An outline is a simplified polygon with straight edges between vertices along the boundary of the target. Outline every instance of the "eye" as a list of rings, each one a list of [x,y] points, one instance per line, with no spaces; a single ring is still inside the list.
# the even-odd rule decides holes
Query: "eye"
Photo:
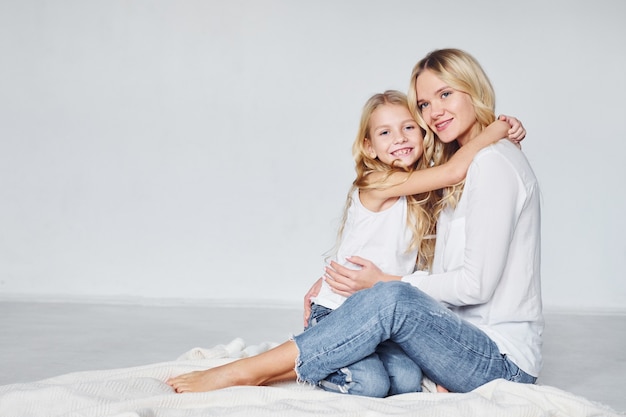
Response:
[[[424,102],[420,103],[418,103],[418,109],[421,111],[428,106],[428,103]]]
[[[405,130],[412,130],[416,128],[416,126],[411,124],[412,125],[409,125],[405,126]]]
[[[445,98],[452,94],[452,92],[450,91],[445,91],[441,94],[441,98]]]
[[[383,130],[379,132],[379,136],[381,136],[388,135],[389,133],[389,131],[387,130]]]

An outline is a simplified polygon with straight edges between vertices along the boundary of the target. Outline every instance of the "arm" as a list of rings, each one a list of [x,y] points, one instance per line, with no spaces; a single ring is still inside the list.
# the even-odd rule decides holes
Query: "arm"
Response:
[[[356,265],[360,266],[360,269],[354,270],[341,265],[333,261],[325,269],[327,277],[326,281],[333,291],[343,296],[348,297],[358,291],[364,289],[369,288],[378,282],[383,282],[395,280],[400,280],[402,277],[384,273],[382,270],[369,260],[356,256],[350,256],[347,260]]]
[[[476,154],[482,149],[504,138],[511,127],[506,121],[495,121],[484,129],[479,135],[456,152],[449,161],[439,166],[415,171],[409,173],[397,172],[388,177],[387,182],[392,185],[383,189],[374,189],[362,190],[361,196],[364,204],[363,197],[372,202],[382,202],[390,198],[427,192],[456,184],[464,179],[468,168]],[[376,204],[367,204],[368,208]],[[384,175],[382,174],[374,173],[370,175]]]
[[[493,153],[482,158],[472,167],[471,180],[466,183],[467,207],[463,223],[456,222],[457,229],[449,228],[445,251],[451,253],[461,253],[457,264],[445,264],[447,271],[427,276],[408,276],[403,278],[437,300],[451,306],[477,305],[488,301],[492,296],[502,276],[509,257],[510,246],[520,214],[523,208],[525,191],[520,187],[518,175],[507,161]],[[462,248],[454,249],[454,245],[462,245]]]
[[[360,269],[356,270],[351,269],[332,261],[329,266],[325,269],[327,277],[330,277],[326,281],[333,290],[341,295],[348,297],[358,291],[364,289],[369,288],[378,282],[385,282],[402,279],[403,277],[386,273],[369,260],[356,256],[352,256],[347,259],[354,264],[360,266]],[[417,271],[412,274],[416,277],[421,276],[426,276],[430,273],[426,271]]]
[[[319,278],[313,285],[305,295],[304,298],[304,328],[307,327],[311,312],[311,298],[315,297],[319,294],[321,287],[323,278]]]
[[[518,119],[511,116],[501,115],[497,119],[509,123],[510,127],[507,138],[512,142],[519,148],[521,149],[521,142],[525,137],[526,131],[522,124]]]

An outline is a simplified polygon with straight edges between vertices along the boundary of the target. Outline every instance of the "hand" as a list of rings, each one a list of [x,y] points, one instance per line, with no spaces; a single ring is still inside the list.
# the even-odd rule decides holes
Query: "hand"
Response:
[[[326,267],[327,282],[333,291],[343,296],[348,297],[358,291],[364,289],[369,288],[378,282],[393,279],[385,274],[374,264],[370,261],[357,256],[346,258],[350,262],[362,268],[358,270],[349,269],[333,261],[332,261],[329,267]]]
[[[499,115],[498,120],[507,122],[511,127],[508,132],[507,138],[515,144],[521,149],[521,145],[520,143],[525,137],[526,131],[521,122],[517,119],[513,117],[504,115]]]
[[[307,327],[311,312],[311,298],[315,297],[319,294],[322,284],[323,278],[319,278],[313,285],[305,295],[304,298],[304,327]]]

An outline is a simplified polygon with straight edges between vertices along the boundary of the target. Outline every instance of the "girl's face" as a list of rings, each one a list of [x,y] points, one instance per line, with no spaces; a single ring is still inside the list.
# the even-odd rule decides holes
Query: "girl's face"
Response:
[[[410,113],[406,106],[393,104],[385,104],[376,108],[372,113],[369,122],[369,139],[365,139],[365,148],[371,158],[377,158],[382,162],[391,166],[394,161],[403,166],[412,166],[423,154],[423,137],[421,129]]]
[[[471,98],[468,94],[450,87],[431,71],[426,69],[417,78],[415,84],[418,108],[423,118],[430,128],[442,142],[447,143],[457,140],[460,146],[466,143],[479,133],[481,128],[477,120],[473,104]]]

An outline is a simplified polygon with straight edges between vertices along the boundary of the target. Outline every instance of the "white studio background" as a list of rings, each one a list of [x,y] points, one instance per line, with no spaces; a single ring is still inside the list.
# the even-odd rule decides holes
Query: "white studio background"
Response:
[[[334,244],[335,231],[353,174],[350,150],[363,102],[373,93],[392,88],[406,91],[411,68],[428,50],[457,46],[475,55],[490,75],[498,96],[498,111],[521,118],[529,133],[523,146],[543,187],[543,266],[544,303],[549,309],[622,310],[626,307],[626,225],[624,118],[626,111],[626,3],[620,0],[440,1],[393,0],[389,1],[187,0],[0,0],[0,298],[182,300],[301,305],[302,296],[320,275],[324,252]]]

